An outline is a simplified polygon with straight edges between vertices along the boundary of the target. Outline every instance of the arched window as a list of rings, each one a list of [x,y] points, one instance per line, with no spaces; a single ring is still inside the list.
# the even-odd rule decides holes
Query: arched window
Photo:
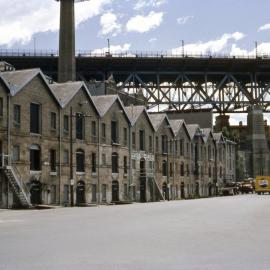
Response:
[[[163,176],[167,176],[167,161],[165,160],[163,160],[162,165],[162,174]]]
[[[181,162],[180,167],[180,176],[184,176],[184,162]]]
[[[84,172],[85,170],[85,154],[83,150],[82,149],[78,149],[76,152],[76,171],[79,172]]]
[[[112,155],[112,173],[118,173],[118,154],[115,152],[113,152]]]
[[[30,147],[30,170],[33,171],[40,171],[41,169],[41,153],[40,146],[36,144],[32,144]]]

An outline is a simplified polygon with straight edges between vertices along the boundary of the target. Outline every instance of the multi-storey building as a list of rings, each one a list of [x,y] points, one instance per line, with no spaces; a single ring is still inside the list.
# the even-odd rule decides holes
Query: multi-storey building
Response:
[[[200,196],[213,195],[217,184],[224,178],[234,179],[235,167],[235,146],[233,142],[228,141],[221,135],[215,135],[216,141],[210,129],[202,129],[197,125],[186,125],[183,120],[169,120],[165,114],[148,114],[144,106],[136,106],[124,107],[119,97],[115,95],[91,96],[87,87],[83,82],[48,83],[47,79],[39,69],[34,70],[8,71],[0,72],[0,142],[1,162],[0,187],[0,207],[11,207],[15,205],[47,204],[76,205],[95,203],[104,203],[131,200],[144,202],[165,199],[187,198],[196,195]],[[219,152],[226,141],[225,156],[220,157]],[[226,158],[226,167],[222,166]]]

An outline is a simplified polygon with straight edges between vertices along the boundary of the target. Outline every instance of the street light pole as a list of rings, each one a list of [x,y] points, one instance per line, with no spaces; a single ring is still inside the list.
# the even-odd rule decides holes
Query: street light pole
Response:
[[[72,208],[74,205],[74,195],[73,188],[74,184],[73,173],[73,119],[72,121],[73,115],[73,110],[71,106],[70,109],[70,204]]]

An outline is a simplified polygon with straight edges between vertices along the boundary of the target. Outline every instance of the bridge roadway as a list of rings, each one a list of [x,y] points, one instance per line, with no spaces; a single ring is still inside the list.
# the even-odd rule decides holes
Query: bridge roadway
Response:
[[[157,106],[163,106],[172,110],[201,109],[212,108],[214,112],[221,113],[245,112],[248,106],[252,104],[261,104],[263,108],[264,112],[270,112],[270,57],[249,58],[221,57],[206,56],[200,57],[179,57],[164,55],[137,55],[95,56],[88,56],[79,54],[76,58],[77,72],[77,78],[87,81],[91,79],[105,80],[112,74],[119,90],[131,93],[137,92],[142,89],[145,97],[149,105],[153,107]],[[7,61],[16,67],[16,69],[39,68],[54,79],[57,80],[57,68],[58,58],[56,54],[50,54],[38,55],[18,53],[11,54],[0,52],[0,60]]]

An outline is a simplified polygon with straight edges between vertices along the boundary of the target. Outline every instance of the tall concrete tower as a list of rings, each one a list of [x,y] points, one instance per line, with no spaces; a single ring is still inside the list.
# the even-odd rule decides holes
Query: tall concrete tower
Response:
[[[249,156],[249,166],[246,167],[249,169],[249,174],[251,177],[255,177],[258,175],[269,175],[269,151],[267,142],[266,138],[264,122],[262,109],[257,105],[252,105],[248,110],[247,122],[248,126],[248,132],[247,141],[249,148],[250,153]]]
[[[76,71],[75,48],[75,31],[74,8],[74,0],[56,0],[60,2],[60,20],[59,43],[59,49],[58,72],[58,82],[75,81],[76,79]]]

